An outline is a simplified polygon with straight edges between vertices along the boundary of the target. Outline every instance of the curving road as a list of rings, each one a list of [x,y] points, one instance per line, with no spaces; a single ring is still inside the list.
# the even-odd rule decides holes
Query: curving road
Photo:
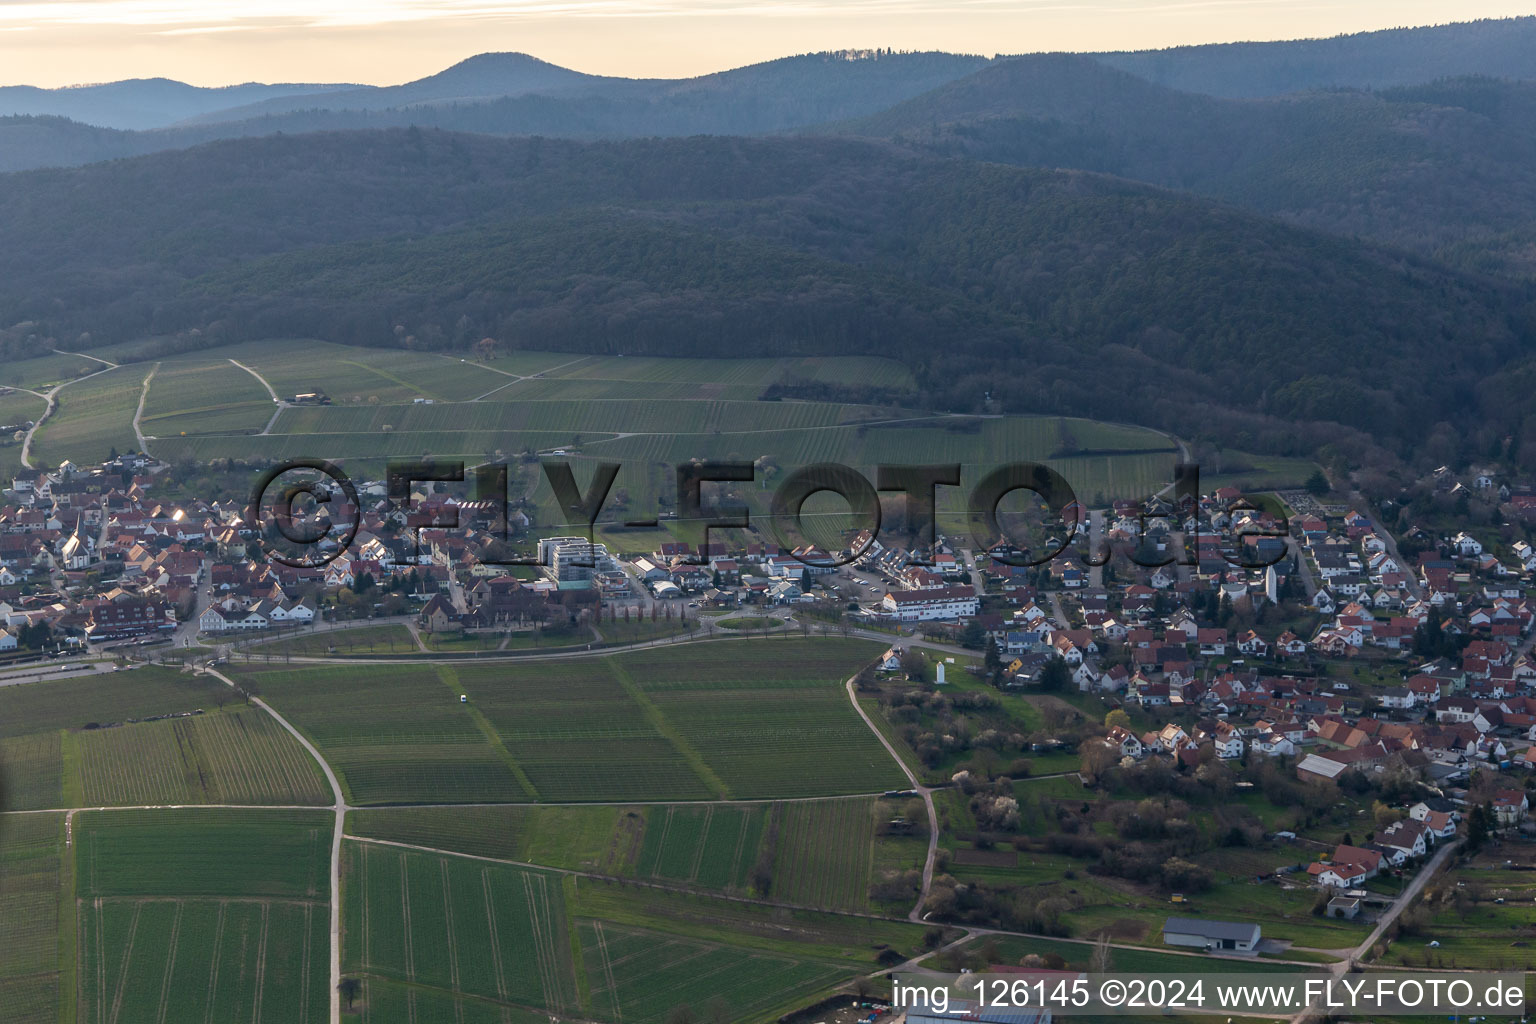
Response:
[[[118,364],[111,363],[98,357],[54,349],[54,353],[80,357],[103,363],[105,368],[61,383],[39,396],[45,399],[46,407],[42,415],[25,434],[20,459],[22,467],[29,470],[35,469],[31,461],[31,449],[37,432],[55,411],[58,405],[57,396],[64,388],[118,368]]]
[[[855,711],[891,756],[909,780],[910,788],[916,791],[924,802],[929,820],[929,840],[918,901],[908,916],[909,920],[920,923],[923,919],[923,909],[930,895],[937,854],[939,829],[937,816],[931,789],[921,783],[916,775],[873,721],[858,700],[855,688],[855,677],[850,677],[844,685]]]
[[[340,860],[346,813],[351,809],[345,800],[338,778],[326,760],[304,735],[268,704],[258,697],[250,696],[250,701],[268,714],[298,741],[320,766],[332,790],[334,801],[333,808],[335,815],[330,864],[330,1024],[340,1024],[340,925],[341,917]],[[204,669],[206,673],[235,689],[239,689],[231,679],[214,669]]]
[[[160,367],[161,363],[155,363],[144,379],[141,392],[132,424],[140,452],[146,455],[150,455],[146,437],[142,430],[142,418],[144,413],[151,382]]]

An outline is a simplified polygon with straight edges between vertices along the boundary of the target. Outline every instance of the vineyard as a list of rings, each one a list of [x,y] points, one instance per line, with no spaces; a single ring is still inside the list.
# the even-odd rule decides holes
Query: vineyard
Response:
[[[398,433],[492,433],[502,437],[502,446],[513,447],[519,434],[530,431],[601,435],[628,432],[665,434],[797,429],[827,427],[871,413],[866,407],[843,406],[835,403],[776,403],[749,401],[701,401],[660,403],[647,399],[564,399],[532,401],[519,396],[517,384],[496,396],[517,399],[466,403],[308,407],[285,410],[274,429],[284,434],[314,435],[371,434],[387,430]]]
[[[879,791],[901,785],[904,776],[851,708],[841,684],[877,646],[867,641],[822,639],[815,641],[768,641],[743,646],[741,656],[729,658],[708,657],[708,645],[685,652],[638,652],[618,662],[737,798],[817,796]]]
[[[102,724],[210,708],[229,698],[229,689],[207,678],[188,675],[173,669],[149,667],[134,670],[41,683],[0,687],[0,737],[67,729],[78,730],[93,722]]]
[[[407,666],[350,666],[255,672],[253,665],[238,674],[256,681],[267,700],[315,742],[330,765],[340,774],[352,803],[513,801],[529,799],[503,753],[479,727],[468,709],[435,674]]]
[[[209,803],[290,804],[330,804],[330,793],[315,762],[292,737],[263,712],[242,710],[86,732],[79,735],[80,771],[85,803],[90,806]]]
[[[687,757],[601,665],[564,663],[523,667],[472,666],[459,669],[459,677],[473,704],[488,720],[543,800],[663,800],[708,798],[717,795]]]
[[[842,980],[847,972],[834,965],[812,960],[777,956],[593,921],[582,921],[579,932],[584,951],[593,1008],[602,1017],[631,1024],[660,1024],[675,1007],[688,1006],[702,1016],[723,1012],[726,1020],[768,1020],[808,995]]]
[[[298,671],[240,667],[273,705],[313,739],[343,777],[353,803],[572,801],[654,801],[872,793],[902,784],[901,773],[849,706],[841,684],[877,646],[867,641],[821,638],[816,640],[732,641],[732,658],[722,660],[711,645],[617,654],[597,665],[559,662],[512,665],[469,664],[433,671],[393,665],[313,667]]]
[[[875,808],[873,800],[842,800],[777,805],[780,817],[774,863],[772,894],[775,899],[808,907],[862,911],[868,909]]]
[[[631,861],[642,826],[639,809],[610,806],[516,806],[448,808],[383,808],[350,812],[347,834],[504,860],[601,873],[623,874]]]
[[[9,1024],[52,1024],[58,1019],[60,966],[58,961],[63,814],[8,815],[0,819],[0,969],[0,1015]]]
[[[62,807],[63,769],[61,734],[57,731],[0,738],[0,810],[37,810]]]
[[[161,363],[152,380],[140,425],[147,435],[171,437],[181,434],[252,433],[262,430],[276,409],[268,392],[253,376],[223,358],[204,359]]]

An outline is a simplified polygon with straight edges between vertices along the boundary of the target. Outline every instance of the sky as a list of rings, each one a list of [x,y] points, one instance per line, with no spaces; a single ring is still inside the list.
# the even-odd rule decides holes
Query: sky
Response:
[[[519,51],[586,72],[641,77],[691,76],[798,53],[847,48],[934,49],[981,54],[1155,48],[1188,43],[1283,39],[1536,13],[1536,2],[1495,0],[1041,0],[311,0],[0,0],[0,83],[57,86],[159,76],[210,86],[250,81],[401,83],[433,73],[477,52]]]

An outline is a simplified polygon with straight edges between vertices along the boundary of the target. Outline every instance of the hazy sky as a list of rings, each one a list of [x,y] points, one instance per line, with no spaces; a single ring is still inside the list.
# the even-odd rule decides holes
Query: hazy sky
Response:
[[[641,76],[688,76],[806,51],[877,46],[981,53],[1142,48],[1198,42],[1288,38],[1536,13],[1536,4],[1483,0],[995,0],[376,0],[0,0],[0,81],[50,86],[163,75],[207,86],[246,81],[359,82],[389,84],[422,77],[479,51],[518,50],[588,72]]]

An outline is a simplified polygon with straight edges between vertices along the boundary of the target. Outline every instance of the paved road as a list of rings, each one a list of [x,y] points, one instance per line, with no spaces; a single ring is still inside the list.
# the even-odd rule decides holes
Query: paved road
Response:
[[[118,670],[113,663],[95,661],[82,663],[53,661],[39,664],[34,671],[26,671],[0,676],[0,687],[73,678],[112,672]]]
[[[1357,493],[1352,496],[1356,502],[1356,509],[1363,511],[1371,521],[1373,529],[1383,542],[1387,553],[1399,566],[1405,577],[1405,584],[1410,594],[1416,599],[1422,599],[1423,595],[1414,566],[1410,565],[1400,554],[1394,537],[1371,508],[1370,504]]]
[[[1454,839],[1443,844],[1432,859],[1421,869],[1388,911],[1378,921],[1375,927],[1352,955],[1352,959],[1359,959],[1367,956],[1373,946],[1403,911],[1415,900],[1460,844]]]
[[[1103,564],[1091,564],[1101,558],[1100,549],[1104,543],[1104,523],[1105,515],[1103,510],[1094,510],[1089,512],[1089,584],[1092,589],[1099,590],[1103,589]]]

